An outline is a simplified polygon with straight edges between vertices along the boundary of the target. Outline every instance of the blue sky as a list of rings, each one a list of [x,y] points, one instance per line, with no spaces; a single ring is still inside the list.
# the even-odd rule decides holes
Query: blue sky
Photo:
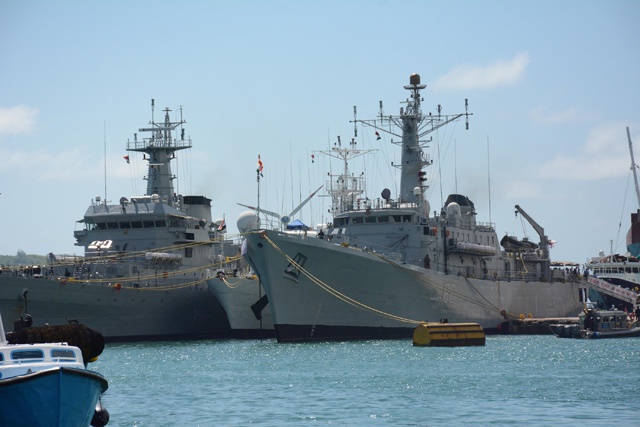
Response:
[[[358,106],[358,118],[375,118],[381,99],[387,114],[398,113],[411,73],[419,73],[426,87],[422,112],[434,112],[440,103],[446,113],[463,112],[466,97],[473,115],[467,132],[462,121],[436,134],[428,152],[437,166],[428,169],[432,210],[441,208],[442,198],[455,192],[467,195],[475,202],[479,221],[496,223],[497,232],[538,239],[534,231],[513,215],[515,203],[527,211],[556,243],[551,258],[581,262],[601,250],[623,252],[630,213],[638,207],[631,179],[626,130],[628,125],[640,160],[640,1],[187,1],[2,1],[0,10],[0,254],[31,253],[82,253],[74,244],[73,232],[94,196],[106,196],[111,201],[144,193],[145,163],[134,152],[129,166],[123,159],[127,140],[151,119],[150,100],[155,99],[157,119],[165,106],[176,114],[181,105],[193,150],[179,153],[176,172],[180,194],[202,194],[212,199],[214,218],[225,217],[232,233],[237,215],[246,210],[235,203],[257,204],[256,163],[260,153],[265,167],[260,193],[260,206],[286,214],[324,181],[331,164],[323,155],[310,162],[313,151],[327,149],[340,135],[344,143],[353,137],[353,105]],[[378,142],[370,131],[359,130],[358,146],[379,151],[353,164],[354,172],[367,172],[369,195],[375,199],[386,186],[396,193],[398,175],[389,164],[400,156],[387,137]],[[312,225],[327,220],[328,199],[318,197],[296,216]]]

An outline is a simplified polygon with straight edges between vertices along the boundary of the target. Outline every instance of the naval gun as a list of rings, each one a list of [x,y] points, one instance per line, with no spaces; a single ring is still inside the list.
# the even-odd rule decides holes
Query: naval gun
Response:
[[[518,205],[515,204],[516,214],[520,213],[530,224],[534,229],[540,238],[540,242],[539,247],[541,252],[542,266],[542,272],[543,278],[547,279],[549,278],[550,264],[550,255],[549,250],[550,244],[549,239],[547,235],[545,235],[544,228],[542,227],[529,215]]]

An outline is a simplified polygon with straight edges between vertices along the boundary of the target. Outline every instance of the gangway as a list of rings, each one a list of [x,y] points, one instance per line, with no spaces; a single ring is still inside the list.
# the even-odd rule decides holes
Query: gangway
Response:
[[[638,297],[640,294],[632,290],[628,289],[622,287],[608,282],[602,279],[596,277],[590,276],[587,281],[591,286],[595,288],[599,291],[603,293],[634,305],[634,310],[638,303]]]

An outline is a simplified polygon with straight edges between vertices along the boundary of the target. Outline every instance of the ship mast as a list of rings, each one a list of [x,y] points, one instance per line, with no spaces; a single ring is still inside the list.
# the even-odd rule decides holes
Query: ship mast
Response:
[[[391,142],[402,146],[402,152],[401,165],[392,165],[401,169],[401,180],[399,202],[404,203],[410,203],[416,201],[416,187],[423,193],[428,187],[425,183],[426,179],[422,168],[433,163],[425,154],[423,150],[431,139],[427,140],[422,139],[427,135],[455,120],[463,116],[466,116],[466,129],[468,129],[468,116],[473,114],[467,111],[469,101],[465,100],[465,113],[450,115],[443,115],[441,106],[439,104],[437,115],[423,115],[421,108],[422,97],[419,92],[427,86],[420,83],[420,76],[414,73],[410,77],[410,84],[403,87],[410,92],[410,98],[405,101],[406,107],[400,109],[400,116],[384,116],[382,109],[382,102],[380,102],[380,109],[379,120],[353,120],[381,131],[401,138],[401,142]],[[403,131],[400,136],[387,128],[391,123]]]
[[[352,210],[357,208],[357,202],[358,196],[365,192],[365,178],[363,174],[357,177],[350,173],[349,168],[349,161],[357,157],[376,151],[375,149],[363,150],[359,150],[356,146],[355,138],[352,139],[348,147],[343,147],[341,143],[340,136],[338,136],[338,141],[331,150],[319,150],[318,152],[343,161],[343,170],[341,174],[329,174],[330,179],[327,183],[328,192],[332,199],[332,213],[334,216],[343,212]]]
[[[635,163],[632,145],[632,142],[630,136],[630,132],[629,127],[626,127],[627,134],[628,138],[628,142],[631,160],[631,169],[633,172],[635,187],[638,204],[639,209],[640,207],[640,187],[638,182],[637,171],[638,167]]]
[[[174,139],[171,134],[178,126],[182,126],[186,121],[182,119],[177,122],[172,122],[169,115],[170,109],[166,107],[163,111],[165,112],[164,122],[156,123],[153,117],[154,103],[152,98],[152,120],[148,123],[152,126],[148,128],[140,128],[138,132],[151,132],[151,137],[144,138],[140,141],[135,133],[133,142],[127,142],[127,151],[142,152],[146,154],[145,158],[148,162],[148,174],[144,179],[148,181],[146,195],[150,196],[157,194],[163,202],[170,203],[174,196],[174,190],[173,181],[176,177],[172,175],[170,163],[175,158],[175,151],[191,148],[191,139],[185,136],[184,128],[181,128],[181,134],[180,139]]]

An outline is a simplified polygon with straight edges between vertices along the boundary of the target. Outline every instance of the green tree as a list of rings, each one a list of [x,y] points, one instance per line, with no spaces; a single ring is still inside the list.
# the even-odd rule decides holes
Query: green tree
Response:
[[[29,260],[26,253],[22,250],[18,250],[16,254],[15,263],[19,265],[24,265],[29,263]]]

